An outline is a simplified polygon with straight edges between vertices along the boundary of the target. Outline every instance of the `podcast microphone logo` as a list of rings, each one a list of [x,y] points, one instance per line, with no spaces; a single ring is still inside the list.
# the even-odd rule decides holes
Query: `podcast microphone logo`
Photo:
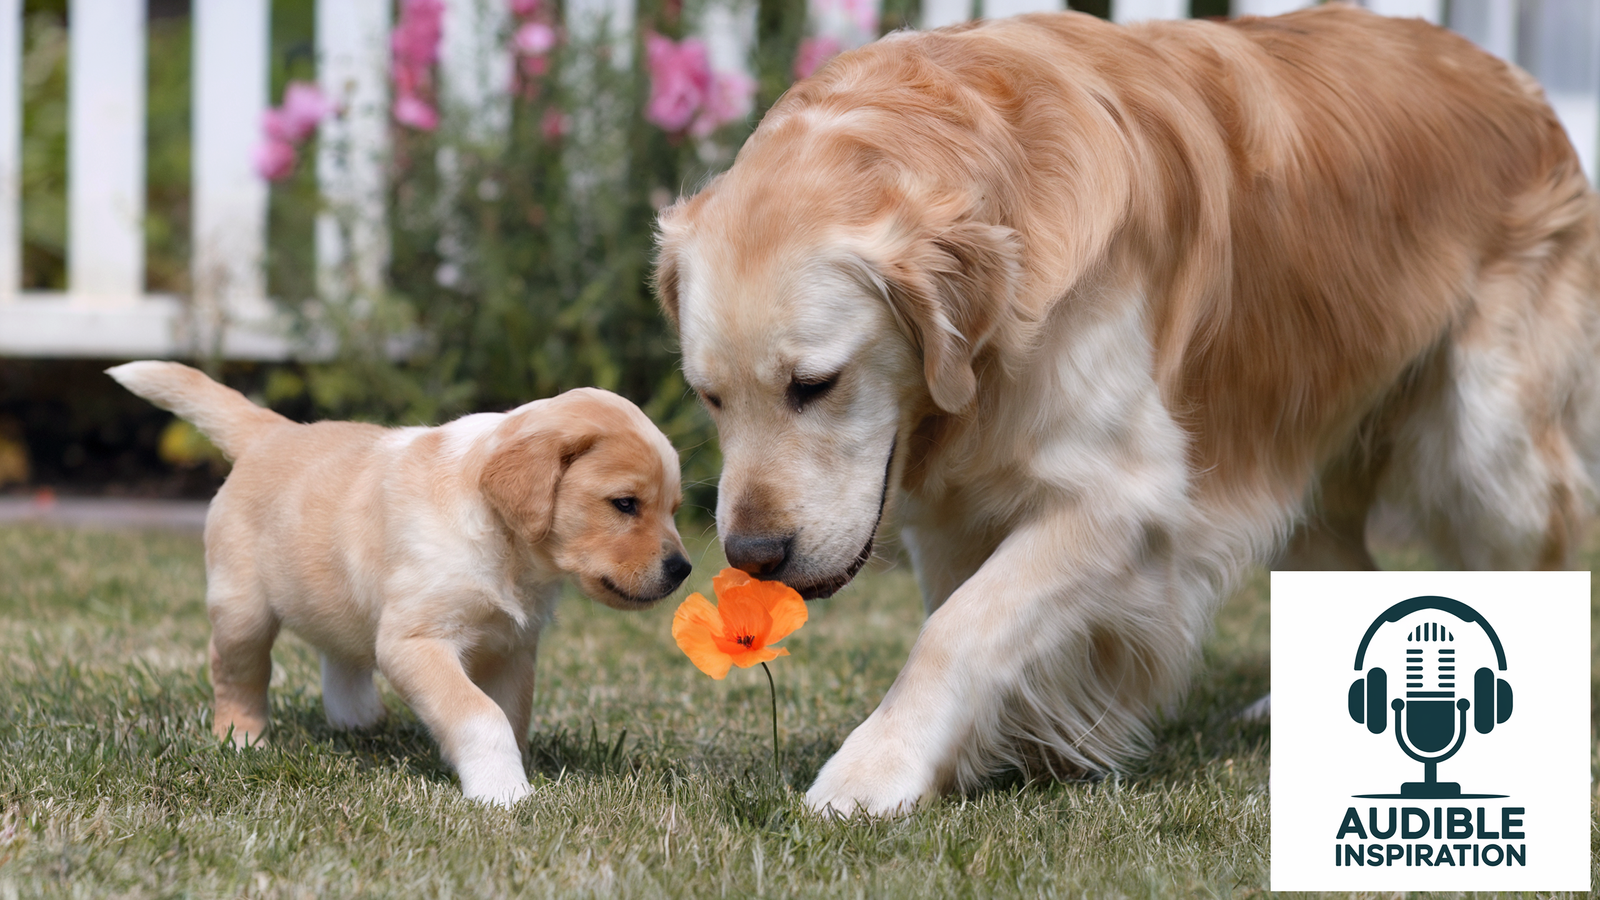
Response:
[[[1591,574],[1585,572],[1277,571],[1271,573],[1271,889],[1275,891],[1585,891],[1591,887],[1594,782],[1591,719]]]
[[[1397,744],[1406,755],[1424,765],[1423,781],[1402,783],[1399,793],[1358,794],[1362,798],[1401,799],[1484,799],[1508,796],[1503,794],[1463,794],[1459,783],[1438,781],[1438,766],[1456,754],[1466,740],[1468,712],[1472,713],[1473,729],[1486,735],[1511,718],[1514,698],[1510,684],[1499,675],[1507,670],[1506,654],[1497,633],[1481,614],[1463,602],[1440,596],[1419,596],[1397,603],[1378,616],[1367,629],[1355,656],[1355,671],[1362,671],[1368,647],[1381,628],[1424,610],[1441,614],[1413,624],[1405,636],[1405,693],[1390,700],[1388,672],[1376,666],[1352,683],[1348,693],[1348,715],[1374,735],[1382,734],[1392,723]],[[1475,623],[1492,643],[1498,671],[1482,666],[1473,673],[1469,691],[1457,689],[1458,630],[1464,638]]]

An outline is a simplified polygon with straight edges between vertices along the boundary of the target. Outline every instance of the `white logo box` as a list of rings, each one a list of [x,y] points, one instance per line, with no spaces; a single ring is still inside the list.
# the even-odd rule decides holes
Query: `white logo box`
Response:
[[[1586,572],[1272,572],[1271,883],[1272,890],[1588,891],[1590,884],[1590,575]],[[1419,756],[1436,758],[1436,784],[1428,785],[1426,768],[1397,743],[1393,699],[1404,699],[1402,733],[1420,738]],[[1443,597],[1465,607],[1430,608],[1428,602],[1394,622],[1373,622],[1398,603],[1418,597]],[[1470,618],[1473,612],[1498,635],[1506,659],[1503,671],[1487,630]],[[1369,731],[1367,709],[1383,710],[1382,733]],[[1478,714],[1496,707],[1489,732],[1480,732]],[[1356,654],[1371,629],[1361,670],[1355,668]],[[1351,705],[1361,706],[1364,722],[1352,718]],[[1448,797],[1450,783],[1459,785],[1460,797]],[[1357,702],[1376,695],[1377,707]]]

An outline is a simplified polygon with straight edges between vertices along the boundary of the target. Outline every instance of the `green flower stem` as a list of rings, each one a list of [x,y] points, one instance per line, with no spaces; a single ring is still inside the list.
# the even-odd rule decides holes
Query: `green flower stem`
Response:
[[[779,766],[778,736],[777,727],[777,715],[775,685],[769,668],[766,663],[762,662],[762,667],[768,679],[771,699],[773,740],[773,750],[774,766],[781,778],[781,770]]]

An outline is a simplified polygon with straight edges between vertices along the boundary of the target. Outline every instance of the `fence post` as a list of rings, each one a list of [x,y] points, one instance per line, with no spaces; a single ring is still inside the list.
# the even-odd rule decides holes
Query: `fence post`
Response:
[[[194,295],[194,313],[200,327],[196,336],[196,352],[220,354],[229,322],[259,321],[270,317],[263,270],[268,188],[252,167],[252,151],[261,137],[261,116],[268,103],[270,19],[269,0],[193,0],[193,118],[192,205],[193,213],[191,273]]]
[[[1591,0],[1541,0],[1521,5],[1517,41],[1517,61],[1543,84],[1547,98],[1565,127],[1587,174],[1594,181],[1597,175],[1597,144],[1600,140],[1600,5]]]
[[[1452,0],[1449,6],[1448,26],[1504,60],[1515,61],[1516,51],[1517,0]]]
[[[1111,7],[1112,20],[1119,23],[1156,19],[1180,19],[1189,18],[1190,0],[1113,0]]]
[[[831,36],[839,41],[841,47],[848,49],[859,47],[876,39],[880,22],[881,0],[808,0],[808,11],[815,34]],[[1044,2],[1057,2],[1057,0],[1044,0]]]
[[[513,58],[502,40],[510,21],[509,6],[504,0],[445,0],[439,71],[443,117],[472,143],[487,144],[500,140],[506,134],[510,121]]]
[[[21,121],[22,0],[0,0],[0,305],[15,301],[21,285],[21,209],[20,205]]]
[[[632,38],[635,20],[634,0],[569,0],[565,8],[567,30],[582,44],[596,45],[603,37],[607,39],[612,64],[621,71],[631,67]]]
[[[137,306],[143,294],[144,276],[143,222],[145,209],[146,4],[129,0],[70,0],[70,48],[68,160],[68,291],[74,301],[100,307]]]
[[[578,228],[585,243],[617,227],[618,207],[595,202],[603,190],[623,183],[630,163],[625,139],[629,110],[616,94],[623,77],[630,77],[636,13],[633,0],[569,0],[565,8],[565,26],[570,38],[561,77],[573,103],[568,134],[562,149],[570,190],[578,212]]]
[[[1235,16],[1250,15],[1270,16],[1290,12],[1313,5],[1318,0],[1232,0],[1232,11]]]
[[[707,46],[709,62],[715,72],[738,72],[756,78],[752,56],[756,41],[758,2],[754,0],[711,0],[702,10],[697,28]]]
[[[322,125],[317,164],[320,192],[330,208],[316,220],[316,247],[319,273],[318,290],[326,298],[370,296],[382,288],[389,251],[386,220],[386,170],[389,140],[389,0],[317,0],[316,17],[319,83],[325,95],[342,109],[340,114]]]
[[[956,24],[966,21],[972,17],[973,5],[972,0],[923,0],[922,9],[921,29],[931,29]]]
[[[1433,24],[1443,24],[1443,0],[1366,0],[1365,7],[1373,12],[1388,16],[1401,17],[1420,17]]]

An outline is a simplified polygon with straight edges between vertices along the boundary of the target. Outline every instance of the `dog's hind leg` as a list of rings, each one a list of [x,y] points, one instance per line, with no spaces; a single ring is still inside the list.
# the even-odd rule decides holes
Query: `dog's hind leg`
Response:
[[[266,602],[251,589],[230,590],[228,578],[209,572],[207,604],[212,630],[208,653],[214,693],[213,732],[220,738],[242,747],[258,743],[266,732],[269,722],[268,687],[271,671],[271,652],[280,624]]]
[[[323,652],[321,656],[323,703],[328,722],[335,727],[347,729],[363,729],[377,725],[385,718],[387,711],[380,698],[373,677],[373,668],[336,659]]]
[[[1410,503],[1443,565],[1471,569],[1561,568],[1571,565],[1593,502],[1595,469],[1600,449],[1600,309],[1593,223],[1571,231],[1587,241],[1566,245],[1573,237],[1552,236],[1540,255],[1500,262],[1485,272],[1476,288],[1474,314],[1456,330],[1445,358],[1445,378],[1399,429],[1395,462],[1385,489]]]
[[[1325,570],[1375,571],[1378,567],[1369,551],[1366,536],[1367,519],[1375,498],[1378,476],[1386,459],[1384,454],[1374,455],[1357,449],[1348,452],[1325,470],[1306,516],[1296,527],[1272,568],[1282,570],[1320,571]]]

